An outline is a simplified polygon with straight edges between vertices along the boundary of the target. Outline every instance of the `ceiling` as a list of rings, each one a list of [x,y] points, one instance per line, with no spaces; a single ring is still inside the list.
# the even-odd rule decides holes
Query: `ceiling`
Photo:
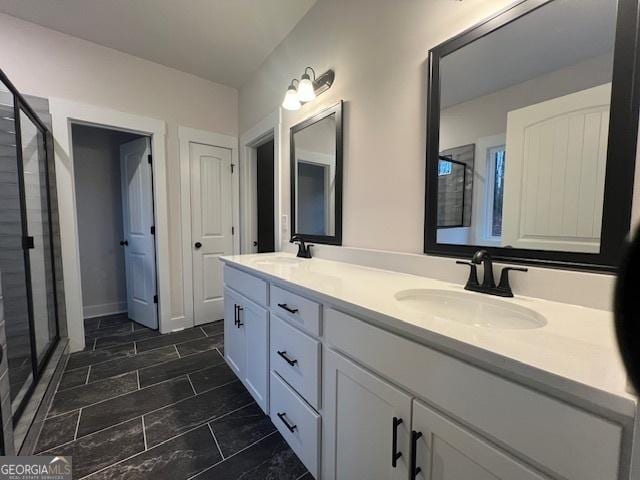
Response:
[[[492,93],[577,63],[603,56],[612,57],[614,44],[617,10],[617,0],[563,0],[550,3],[482,38],[467,45],[443,58],[440,65],[441,83],[441,107],[444,108]]]
[[[73,0],[0,0],[0,12],[108,47],[236,88],[243,84],[247,76],[254,72],[272,51],[287,35],[317,0]]]

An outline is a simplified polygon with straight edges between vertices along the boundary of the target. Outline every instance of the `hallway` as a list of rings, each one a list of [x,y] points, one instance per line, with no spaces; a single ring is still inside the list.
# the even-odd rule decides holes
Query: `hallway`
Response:
[[[85,320],[87,348],[70,356],[37,444],[36,452],[54,455],[73,455],[74,478],[109,479],[169,478],[174,479],[242,478],[307,479],[304,467],[223,360],[223,321],[164,335],[131,322],[124,314]]]

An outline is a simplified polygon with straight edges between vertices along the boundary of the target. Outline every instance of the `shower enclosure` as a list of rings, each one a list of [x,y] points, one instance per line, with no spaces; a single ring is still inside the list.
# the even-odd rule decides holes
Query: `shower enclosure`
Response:
[[[30,397],[44,367],[59,339],[51,200],[52,184],[50,170],[54,167],[49,157],[52,138],[50,132],[0,69],[0,289],[4,306],[4,330],[7,340],[1,342],[6,354],[2,360],[7,362],[10,398],[2,401],[2,417],[11,419],[16,423]]]

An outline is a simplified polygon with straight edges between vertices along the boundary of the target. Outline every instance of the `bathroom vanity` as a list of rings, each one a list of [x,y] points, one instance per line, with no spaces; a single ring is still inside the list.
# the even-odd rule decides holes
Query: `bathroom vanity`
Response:
[[[563,479],[596,480],[632,478],[633,439],[637,434],[637,399],[625,391],[626,377],[617,352],[610,312],[524,297],[505,300],[463,290],[461,286],[417,276],[319,259],[301,259],[283,253],[223,257],[225,289],[225,359],[315,478],[330,479],[527,479]]]

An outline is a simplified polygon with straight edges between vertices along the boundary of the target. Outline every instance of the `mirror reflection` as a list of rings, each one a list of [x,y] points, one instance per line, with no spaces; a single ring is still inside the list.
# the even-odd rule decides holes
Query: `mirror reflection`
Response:
[[[556,0],[443,57],[440,62],[440,122],[437,211],[437,243],[594,253],[599,253],[602,218],[617,2],[613,0]]]
[[[295,220],[294,229],[295,233],[310,236],[333,237],[336,233],[336,169],[337,163],[336,112],[292,133],[293,137],[293,151],[294,167],[292,172],[295,179],[294,186],[294,202]]]

